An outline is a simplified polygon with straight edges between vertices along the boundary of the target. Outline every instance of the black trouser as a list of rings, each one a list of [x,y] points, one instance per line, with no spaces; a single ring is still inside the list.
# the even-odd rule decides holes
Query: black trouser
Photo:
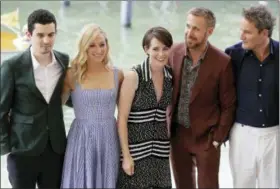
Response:
[[[60,188],[62,171],[64,155],[61,155],[54,152],[51,145],[49,140],[44,151],[41,155],[37,156],[27,156],[21,155],[9,154],[7,160],[7,165],[9,177],[9,180],[13,188],[22,188],[20,189],[29,188],[36,188],[36,183],[38,186],[38,188]]]

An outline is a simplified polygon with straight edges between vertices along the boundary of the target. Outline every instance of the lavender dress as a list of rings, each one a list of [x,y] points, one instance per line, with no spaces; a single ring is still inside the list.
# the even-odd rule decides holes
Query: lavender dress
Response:
[[[116,183],[118,174],[120,153],[116,122],[114,115],[116,104],[118,88],[118,70],[114,68],[114,73],[115,87],[112,89],[81,89],[81,85],[77,84],[75,89],[71,95],[75,114],[75,118],[71,126],[68,136],[68,140],[65,157],[63,171],[61,188],[116,188]]]

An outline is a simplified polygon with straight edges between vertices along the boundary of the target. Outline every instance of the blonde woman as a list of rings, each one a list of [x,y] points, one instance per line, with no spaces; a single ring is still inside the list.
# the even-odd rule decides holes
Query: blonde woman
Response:
[[[71,95],[75,116],[68,135],[68,142],[65,157],[62,179],[62,188],[115,188],[118,173],[119,161],[119,146],[116,122],[114,115],[118,95],[119,87],[123,79],[123,72],[109,65],[109,49],[108,40],[104,31],[97,25],[91,24],[84,27],[78,46],[78,52],[71,64],[71,68],[68,70],[64,84],[64,89],[62,97],[64,102],[68,97],[69,93]]]

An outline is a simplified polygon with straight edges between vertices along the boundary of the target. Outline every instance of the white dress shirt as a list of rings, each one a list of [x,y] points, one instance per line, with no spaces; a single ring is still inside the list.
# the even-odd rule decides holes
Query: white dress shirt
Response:
[[[59,64],[55,58],[55,57],[52,51],[52,62],[45,66],[40,65],[39,63],[34,56],[32,47],[30,47],[32,61],[34,73],[34,77],[36,85],[39,90],[45,99],[48,104],[50,100],[54,90],[60,77],[62,73],[62,68]]]

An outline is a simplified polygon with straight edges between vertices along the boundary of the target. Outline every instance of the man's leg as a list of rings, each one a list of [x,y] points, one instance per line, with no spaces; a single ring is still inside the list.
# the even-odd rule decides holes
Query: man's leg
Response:
[[[10,182],[12,186],[12,188],[18,188],[22,189],[27,188],[36,188],[36,182],[38,175],[39,171],[38,167],[39,165],[38,156],[27,156],[19,155],[9,154],[7,158],[7,162],[8,176]]]
[[[248,126],[243,126],[236,122],[231,130],[229,141],[229,159],[233,180],[233,188],[256,188],[257,171],[256,166],[257,158],[257,154],[258,142],[257,144],[258,136],[254,132],[254,130],[259,128],[255,128]]]
[[[216,148],[212,145],[208,148],[210,149],[198,151],[195,155],[197,167],[198,174],[197,176],[198,184],[198,188],[205,188],[218,189],[219,187],[218,176],[219,172],[220,156],[220,147]]]
[[[262,132],[264,132],[264,135],[260,136],[259,143],[259,156],[260,160],[258,164],[258,188],[279,188],[279,166],[278,162],[279,154],[278,150],[279,148],[279,129],[278,127],[268,128]]]
[[[196,184],[195,183],[195,173],[193,168],[194,166],[191,154],[186,147],[186,143],[184,140],[188,137],[184,136],[184,131],[182,131],[187,129],[180,126],[179,127],[176,136],[173,136],[171,140],[171,159],[174,177],[175,182],[176,184],[176,188],[181,189],[186,189],[184,188],[190,189],[194,189]]]
[[[60,188],[61,182],[62,171],[64,156],[60,154],[55,153],[52,148],[49,140],[48,143],[44,152],[41,156],[41,162],[42,160],[41,167],[41,171],[38,178],[38,188]]]

